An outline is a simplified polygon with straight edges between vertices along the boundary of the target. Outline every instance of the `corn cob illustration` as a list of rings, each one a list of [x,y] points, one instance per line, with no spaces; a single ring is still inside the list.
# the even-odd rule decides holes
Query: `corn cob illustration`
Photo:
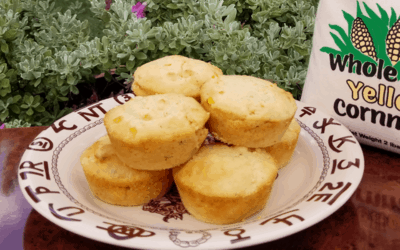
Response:
[[[393,65],[394,65],[399,61],[400,57],[400,19],[396,21],[396,22],[389,31],[386,40],[386,50],[389,57]]]
[[[364,54],[372,58],[376,61],[377,60],[375,47],[371,36],[369,31],[365,24],[361,18],[358,17],[354,20],[351,32],[351,39],[354,47],[356,48]]]

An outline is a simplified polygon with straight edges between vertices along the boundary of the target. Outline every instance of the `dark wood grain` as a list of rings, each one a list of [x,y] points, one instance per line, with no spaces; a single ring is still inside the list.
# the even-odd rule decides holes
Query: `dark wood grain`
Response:
[[[20,128],[16,128],[4,129],[0,130],[0,143],[2,151],[4,154],[2,161],[3,167],[2,165],[1,187],[1,191],[4,195],[8,195],[13,192],[16,186],[17,182],[17,177],[18,165],[23,154],[28,146],[37,135],[48,127],[41,126],[43,127]]]

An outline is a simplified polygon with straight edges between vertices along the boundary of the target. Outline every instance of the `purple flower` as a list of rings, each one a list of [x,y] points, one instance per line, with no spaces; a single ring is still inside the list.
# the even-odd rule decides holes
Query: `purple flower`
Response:
[[[137,4],[133,6],[132,7],[132,13],[136,12],[137,19],[138,18],[144,18],[145,16],[145,15],[144,11],[147,5],[147,3],[145,2],[142,4],[141,2],[137,2]]]
[[[5,128],[5,124],[4,124],[0,126],[0,129],[4,129]]]
[[[109,10],[111,6],[112,0],[105,0],[106,5],[105,10],[108,11],[109,11]]]

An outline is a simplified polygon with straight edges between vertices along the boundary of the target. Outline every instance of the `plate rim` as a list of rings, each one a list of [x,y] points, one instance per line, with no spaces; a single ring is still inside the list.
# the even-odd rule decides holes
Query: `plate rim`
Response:
[[[279,233],[265,240],[265,233],[252,234],[252,240],[245,243],[240,243],[233,245],[229,243],[229,238],[223,248],[232,249],[245,246],[251,246],[265,243],[289,236],[298,232],[306,229],[325,219],[334,213],[347,202],[354,193],[361,182],[364,174],[365,165],[363,152],[359,143],[351,133],[346,126],[339,121],[334,121],[339,122],[342,128],[355,139],[355,146],[353,146],[352,150],[355,155],[360,158],[360,166],[361,174],[352,178],[353,186],[349,192],[344,193],[333,207],[326,212],[326,210],[311,217],[307,217],[307,220],[293,225],[295,227],[286,228],[286,230],[278,230]],[[29,151],[26,149],[22,156],[18,166],[18,182],[21,190],[25,198],[34,209],[47,219],[59,226],[69,231],[90,239],[108,244],[131,248],[138,247],[148,247],[146,242],[137,241],[133,242],[125,241],[115,241],[110,238],[102,237],[89,233],[77,232],[80,230],[75,230],[70,226],[55,219],[47,212],[40,211],[45,210],[45,206],[36,204],[29,198],[27,193],[23,189],[21,183],[21,171],[20,166],[23,160],[31,156],[35,155],[35,151]],[[269,214],[266,218],[271,217],[279,212],[288,210],[302,203],[307,198],[302,198],[301,200],[287,207],[281,209],[273,214]],[[52,125],[38,134],[33,141],[46,135],[52,127]],[[81,109],[87,109],[101,102],[110,101],[113,97],[99,101]],[[68,114],[54,122],[53,125],[67,118],[72,114]],[[297,106],[301,107],[308,104],[296,100]],[[331,119],[331,116],[322,111],[317,109],[319,113]],[[163,231],[167,233],[174,230],[168,229],[163,230],[157,229],[152,229],[158,232]],[[261,220],[256,220],[245,224],[241,224],[239,227],[254,223]],[[222,229],[214,229],[198,230],[199,231],[219,231]],[[200,244],[196,249],[209,249],[209,247],[204,248]],[[331,159],[329,159],[327,172],[331,167]],[[69,202],[73,203],[73,201],[64,194],[63,195]],[[156,247],[153,249],[170,249],[163,247]],[[53,162],[54,149],[52,153],[51,161]],[[356,147],[358,152],[354,153],[354,147]],[[307,193],[307,195],[312,194],[315,190]],[[318,185],[314,185],[313,189],[317,189]],[[101,116],[97,121],[103,120]],[[133,94],[125,94],[133,97]],[[173,246],[179,250],[179,246]],[[55,182],[55,175],[52,181]],[[110,220],[117,221],[117,220],[110,218]],[[117,106],[119,104],[115,104],[113,107]],[[295,117],[297,117],[298,113],[297,111]],[[42,201],[46,201],[45,197]]]

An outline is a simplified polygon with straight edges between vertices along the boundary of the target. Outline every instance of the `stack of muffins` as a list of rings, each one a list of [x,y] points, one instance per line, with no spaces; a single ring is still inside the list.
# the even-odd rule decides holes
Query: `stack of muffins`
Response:
[[[288,164],[296,146],[300,128],[294,118],[297,107],[292,95],[267,81],[249,76],[231,76],[223,75],[220,69],[208,63],[180,56],[169,56],[148,63],[138,68],[134,75],[133,91],[137,97],[107,112],[103,120],[108,134],[86,149],[81,158],[81,162],[91,190],[96,197],[110,204],[126,206],[140,205],[164,195],[175,182],[185,208],[196,218],[207,223],[226,224],[242,221],[263,208],[267,201],[277,174],[278,170]],[[209,144],[204,142],[209,132],[220,142]]]

